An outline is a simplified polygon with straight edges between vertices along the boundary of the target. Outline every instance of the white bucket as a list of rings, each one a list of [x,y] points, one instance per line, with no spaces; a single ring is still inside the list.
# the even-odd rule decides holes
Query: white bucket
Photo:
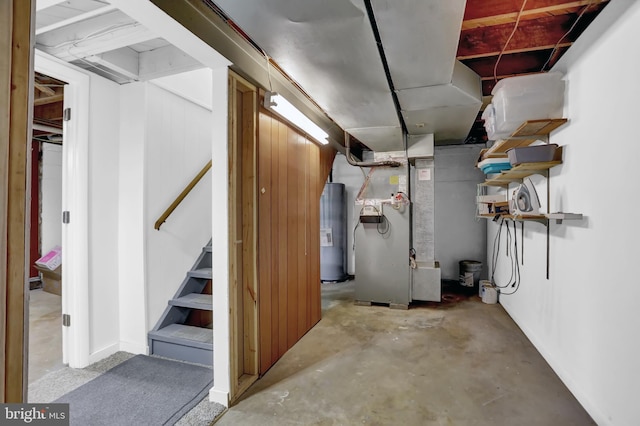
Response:
[[[492,284],[490,280],[480,280],[479,283],[479,297],[482,298],[484,294],[484,287],[485,285],[489,286],[493,285]]]
[[[496,287],[489,283],[490,284],[487,284],[483,285],[483,290],[482,301],[487,304],[496,304],[498,300],[498,292],[496,288]]]

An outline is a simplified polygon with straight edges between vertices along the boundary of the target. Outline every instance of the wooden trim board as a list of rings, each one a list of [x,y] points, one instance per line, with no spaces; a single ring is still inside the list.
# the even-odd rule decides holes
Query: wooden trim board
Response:
[[[26,402],[27,381],[28,309],[26,296],[28,276],[26,264],[29,232],[27,227],[29,208],[27,203],[30,189],[30,158],[33,91],[34,31],[35,0],[15,0],[2,2],[0,6],[0,66],[0,101],[4,106],[0,121],[0,159],[3,163],[0,174],[0,254],[4,260],[0,263],[0,303],[5,314],[1,320],[0,336],[3,363],[0,369],[0,394],[3,402]]]
[[[257,88],[230,71],[229,80],[229,191],[230,266],[230,335],[232,341],[230,359],[231,377],[230,402],[235,401],[258,377],[258,332],[257,247],[256,162],[256,140]]]

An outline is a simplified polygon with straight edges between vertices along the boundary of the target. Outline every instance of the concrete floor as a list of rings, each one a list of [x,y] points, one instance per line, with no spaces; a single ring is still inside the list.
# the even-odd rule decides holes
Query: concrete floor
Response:
[[[28,383],[30,384],[49,373],[65,367],[62,361],[62,328],[61,297],[40,289],[30,290],[29,315],[29,348]]]
[[[323,284],[323,319],[288,352],[232,407],[219,419],[216,425],[345,425],[354,424],[409,425],[593,425],[592,420],[506,313],[501,306],[483,304],[477,296],[445,304],[424,304],[403,312],[380,306],[362,307],[353,305],[353,283]]]

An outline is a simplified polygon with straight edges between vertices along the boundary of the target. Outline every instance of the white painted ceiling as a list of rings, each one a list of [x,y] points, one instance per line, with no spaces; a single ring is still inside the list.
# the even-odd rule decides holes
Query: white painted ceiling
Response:
[[[202,68],[202,64],[183,52],[151,29],[107,1],[101,0],[38,0],[36,6],[36,48],[63,60],[93,72],[121,84],[137,81],[144,81],[181,72]]]
[[[394,91],[390,87],[364,0],[213,0],[217,5],[298,83],[335,123],[375,151],[404,149],[403,123],[409,135],[434,133],[436,141],[464,141],[481,105],[481,89],[479,76],[454,59],[466,0],[370,0]],[[37,0],[36,48],[122,84],[134,81],[144,81],[219,63],[224,60],[199,39],[182,34],[183,27],[163,22],[167,17],[147,0]],[[393,96],[397,97],[398,109]]]

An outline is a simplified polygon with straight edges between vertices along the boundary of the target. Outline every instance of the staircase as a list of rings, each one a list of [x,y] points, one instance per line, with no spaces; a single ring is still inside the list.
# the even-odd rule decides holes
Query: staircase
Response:
[[[186,276],[175,296],[169,301],[168,305],[157,324],[148,334],[148,339],[150,354],[201,364],[212,365],[213,361],[213,331],[211,281],[212,277],[211,240],[204,248],[193,266]]]

